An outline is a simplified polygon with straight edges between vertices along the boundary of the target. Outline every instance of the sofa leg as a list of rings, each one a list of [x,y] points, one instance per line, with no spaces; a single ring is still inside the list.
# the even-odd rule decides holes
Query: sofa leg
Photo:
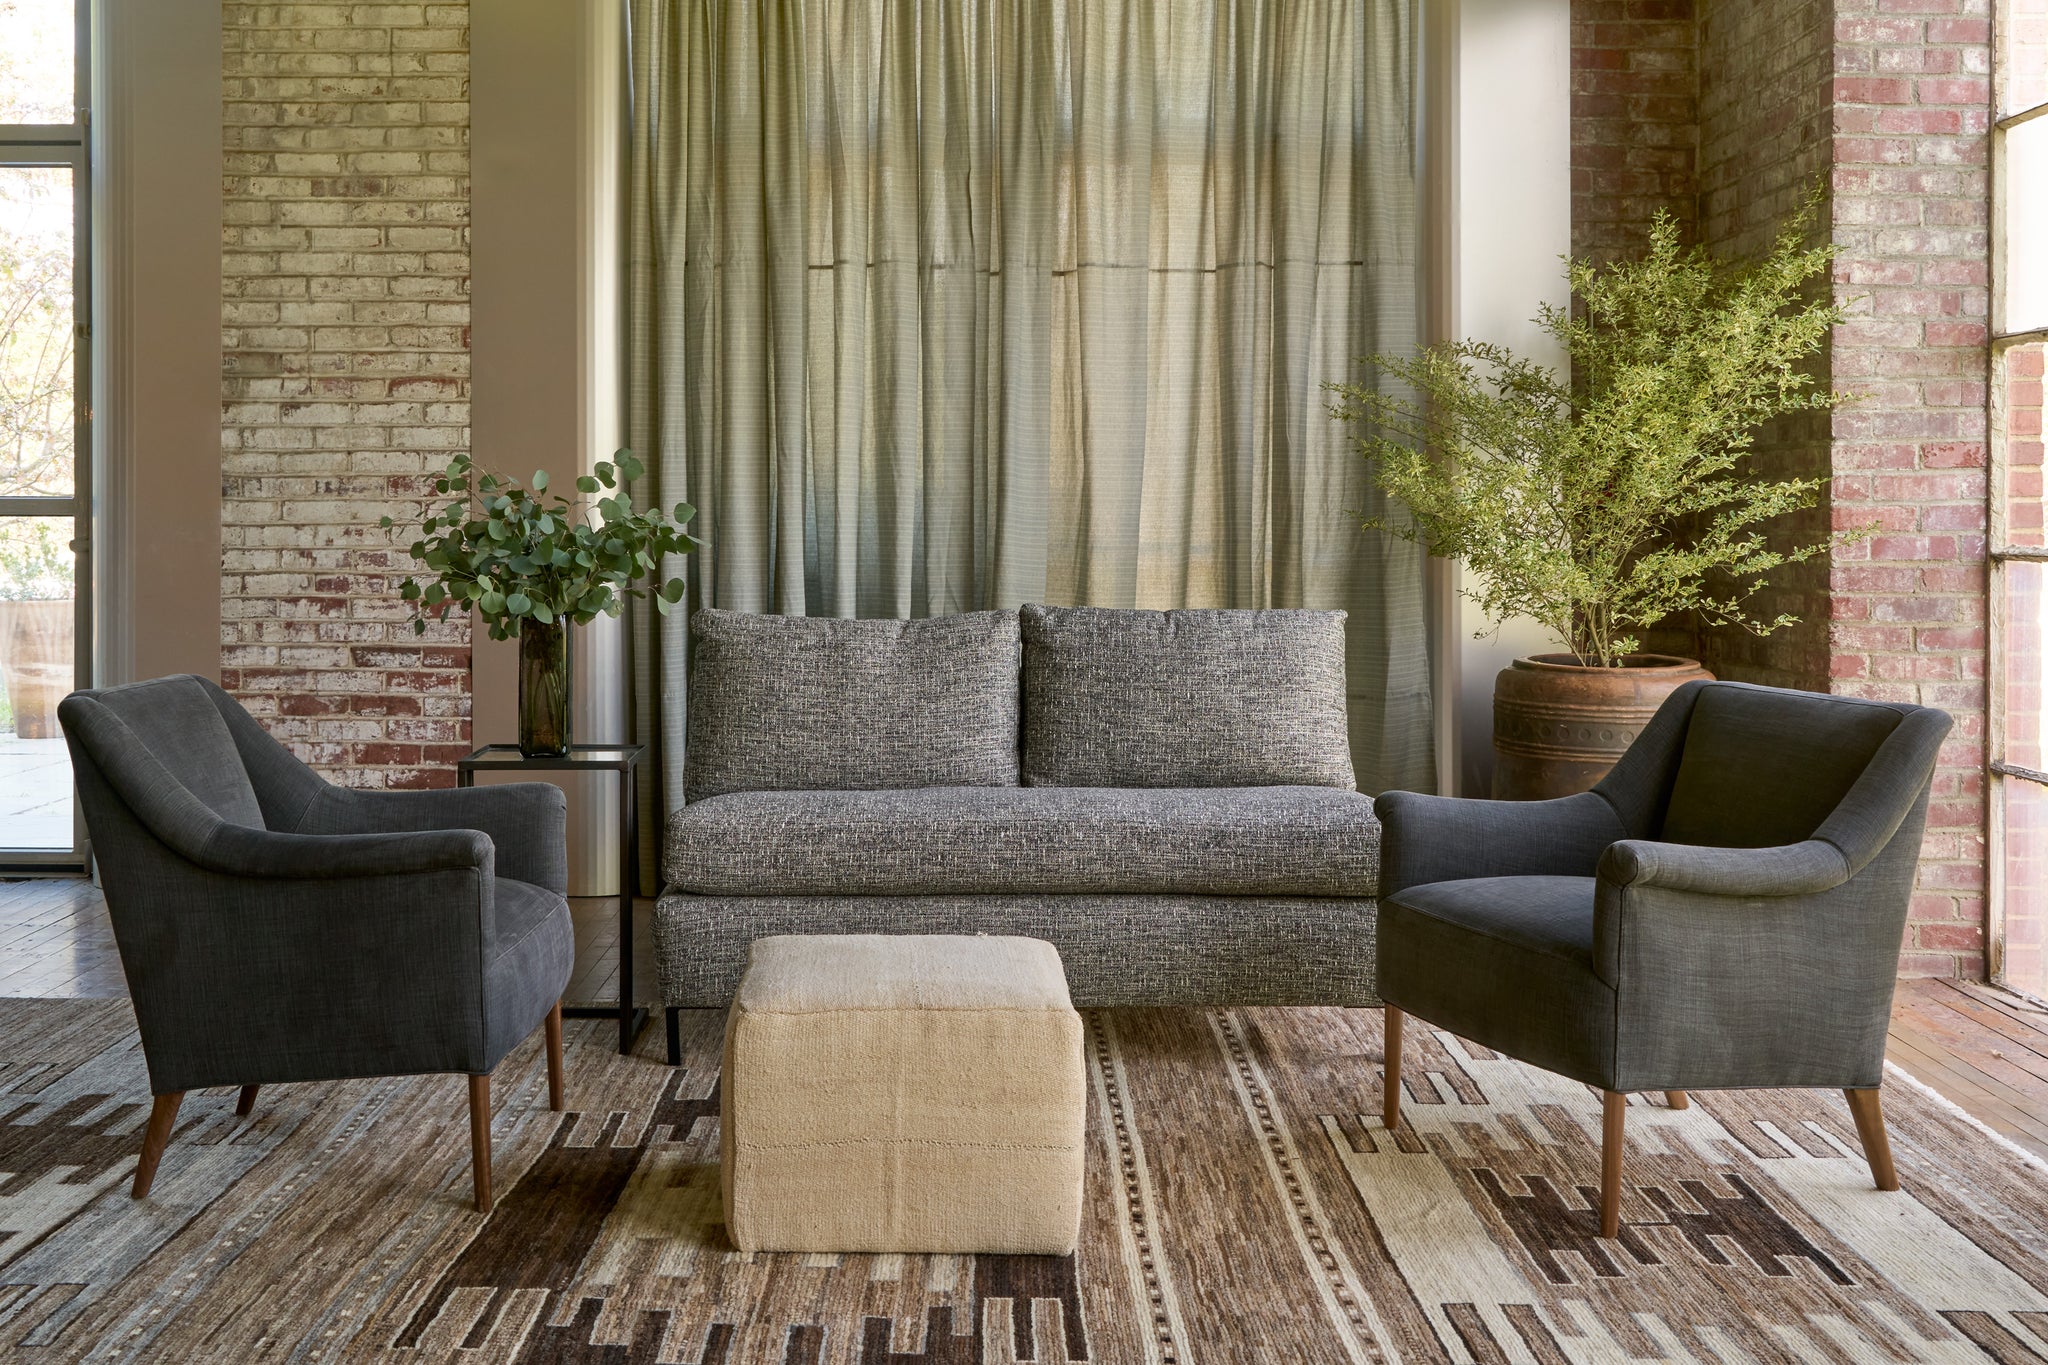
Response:
[[[142,1149],[132,1188],[132,1197],[139,1199],[148,1196],[160,1160],[172,1134],[184,1092],[172,1092],[154,1097],[150,1116],[145,1130]]]
[[[558,999],[545,1019],[545,1040],[550,1111],[561,1112],[563,1108],[563,1019],[561,1003]]]
[[[1668,1107],[1674,1110],[1684,1110],[1689,1108],[1690,1100],[1685,1090],[1667,1090],[1665,1094]]]
[[[1401,1060],[1404,1014],[1399,1008],[1389,1005],[1385,1009],[1383,1063],[1383,1126],[1391,1131],[1397,1128],[1400,1120],[1401,1080]]]
[[[235,1112],[237,1117],[247,1117],[252,1113],[260,1087],[256,1085],[247,1085],[240,1088]]]
[[[468,1076],[474,1195],[476,1208],[481,1213],[489,1215],[493,1204],[491,1165],[491,1099],[489,1074]]]
[[[681,1058],[680,1029],[679,1025],[680,1007],[669,1006],[665,1011],[667,1065],[680,1066]]]
[[[1890,1149],[1878,1088],[1844,1090],[1858,1133],[1877,1188],[1882,1191],[1897,1191],[1900,1187]]]
[[[1604,1238],[1615,1238],[1619,1233],[1626,1104],[1626,1095],[1606,1090],[1603,1095],[1602,1185],[1600,1215],[1600,1235]]]

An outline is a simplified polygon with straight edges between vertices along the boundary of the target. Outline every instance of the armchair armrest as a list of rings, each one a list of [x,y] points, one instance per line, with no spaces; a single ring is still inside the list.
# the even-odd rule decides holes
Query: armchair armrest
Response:
[[[1811,895],[1830,890],[1848,881],[1854,870],[1840,849],[1823,839],[1810,839],[1797,844],[1763,848],[1721,848],[1625,839],[1610,846],[1599,861],[1598,875],[1603,883],[1619,887],[1652,888],[1708,895],[1739,897],[1777,897]]]
[[[468,871],[490,875],[493,869],[493,842],[477,830],[459,829],[395,833],[328,835],[287,834],[222,823],[192,853],[191,862],[207,871],[226,876],[285,879],[331,879]]]
[[[328,837],[317,831],[284,833],[230,822],[194,797],[129,730],[123,721],[89,700],[74,696],[62,704],[68,730],[100,771],[121,775],[121,798],[139,821],[172,853],[203,872],[231,878],[300,880],[401,875],[445,871],[492,873],[492,840],[471,829],[401,832],[335,831],[344,837]]]
[[[1431,882],[1499,876],[1538,875],[1592,876],[1605,848],[1629,834],[1615,808],[1597,791],[1537,803],[1448,798],[1396,791],[1379,796],[1375,808],[1383,829],[1380,894],[1386,895]]]
[[[299,825],[300,834],[361,836],[422,835],[426,832],[480,831],[496,849],[496,874],[562,893],[566,892],[566,799],[561,789],[549,783],[529,782],[466,788],[397,792],[376,792],[329,788],[320,795]]]

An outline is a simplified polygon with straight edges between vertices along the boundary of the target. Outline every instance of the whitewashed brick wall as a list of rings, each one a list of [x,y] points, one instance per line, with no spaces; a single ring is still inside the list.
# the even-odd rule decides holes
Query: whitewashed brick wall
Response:
[[[403,538],[378,528],[380,515],[411,516],[434,470],[469,443],[469,136],[467,4],[263,4],[224,0],[222,683],[300,754],[335,780],[372,788],[450,785],[453,761],[470,747],[470,653],[466,621],[414,637],[396,593],[407,563]]]

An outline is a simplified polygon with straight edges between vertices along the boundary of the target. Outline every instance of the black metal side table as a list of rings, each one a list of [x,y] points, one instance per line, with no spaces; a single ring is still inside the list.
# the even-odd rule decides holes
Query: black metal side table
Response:
[[[477,773],[532,773],[562,771],[609,771],[618,774],[620,823],[618,963],[620,994],[615,1004],[564,1005],[564,1016],[578,1018],[617,1018],[620,1054],[629,1054],[648,1017],[646,1009],[632,1003],[634,926],[633,911],[638,865],[638,830],[636,769],[646,751],[643,745],[572,745],[568,755],[527,757],[514,744],[485,745],[457,762],[457,786],[472,787]]]

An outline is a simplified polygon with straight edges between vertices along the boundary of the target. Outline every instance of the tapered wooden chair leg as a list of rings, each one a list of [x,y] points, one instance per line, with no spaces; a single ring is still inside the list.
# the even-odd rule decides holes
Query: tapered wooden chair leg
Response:
[[[172,1134],[184,1091],[154,1096],[151,1113],[145,1130],[140,1157],[132,1189],[132,1197],[139,1199],[148,1196],[162,1155]]]
[[[480,1213],[489,1214],[493,1203],[491,1169],[491,1110],[490,1077],[486,1074],[468,1076],[474,1189],[476,1208]]]
[[[1855,1121],[1859,1137],[1877,1188],[1882,1191],[1897,1191],[1900,1187],[1893,1161],[1882,1111],[1879,1088],[1844,1090],[1845,1095]]]
[[[247,1117],[252,1113],[260,1087],[256,1085],[247,1085],[240,1088],[235,1112],[238,1117]]]
[[[560,1112],[563,1108],[563,1074],[562,1005],[558,999],[545,1020],[547,1068],[550,1110]]]
[[[1608,1239],[1618,1236],[1622,1190],[1622,1169],[1625,1140],[1626,1095],[1606,1090],[1603,1095],[1602,1181],[1600,1214],[1601,1236]]]
[[[1689,1108],[1690,1101],[1686,1091],[1680,1090],[1667,1090],[1665,1094],[1668,1107],[1674,1110],[1684,1110]]]
[[[679,1020],[680,1008],[671,1006],[665,1009],[667,1062],[672,1067],[681,1065],[681,1048]]]
[[[1404,1015],[1400,1009],[1390,1005],[1385,1008],[1383,1063],[1383,1124],[1389,1130],[1397,1129],[1400,1120],[1401,1080],[1401,1057]]]

